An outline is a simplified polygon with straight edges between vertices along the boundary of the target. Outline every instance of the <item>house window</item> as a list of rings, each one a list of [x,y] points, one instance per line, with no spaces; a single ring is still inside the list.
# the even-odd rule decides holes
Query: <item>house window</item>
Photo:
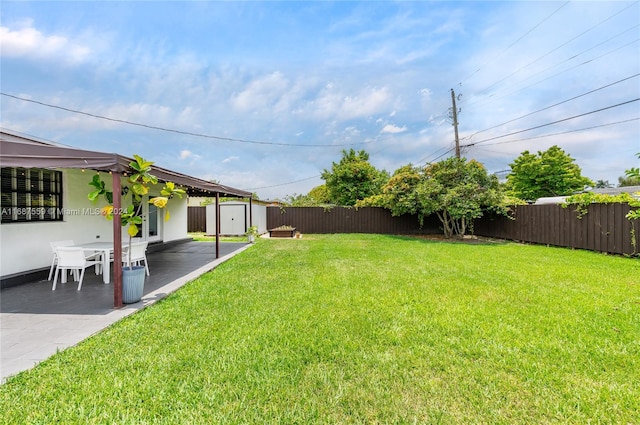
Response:
[[[2,212],[2,223],[49,221],[62,221],[62,172],[52,170],[32,168],[18,168],[2,167],[0,177],[1,199],[0,207]]]

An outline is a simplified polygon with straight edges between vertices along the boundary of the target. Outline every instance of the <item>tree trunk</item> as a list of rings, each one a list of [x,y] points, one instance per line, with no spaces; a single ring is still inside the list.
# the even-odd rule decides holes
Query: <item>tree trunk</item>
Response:
[[[441,212],[436,212],[437,215],[443,225],[443,230],[445,238],[451,238],[453,232],[453,228],[454,224],[450,216],[447,212],[446,210]]]

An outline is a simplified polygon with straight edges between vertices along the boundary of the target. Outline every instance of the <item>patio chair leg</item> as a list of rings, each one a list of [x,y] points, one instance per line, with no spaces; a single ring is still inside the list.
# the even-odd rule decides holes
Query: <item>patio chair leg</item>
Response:
[[[52,291],[54,291],[56,289],[58,276],[59,269],[56,266],[54,281],[53,280]]]
[[[56,258],[54,257],[51,264],[50,271],[48,278],[49,282],[51,280],[53,275],[56,261]]]
[[[80,274],[80,277],[78,286],[77,291],[80,291],[82,286],[83,279],[85,271],[85,269],[83,268]]]

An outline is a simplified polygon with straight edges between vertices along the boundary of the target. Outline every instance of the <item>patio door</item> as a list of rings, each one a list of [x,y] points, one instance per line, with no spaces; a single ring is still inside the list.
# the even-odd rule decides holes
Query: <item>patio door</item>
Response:
[[[138,227],[139,232],[138,237],[139,237],[146,241],[153,242],[162,240],[162,223],[163,223],[161,211],[154,205],[148,203],[149,197],[145,196],[142,201],[142,213],[143,221],[142,225]]]
[[[149,204],[147,199],[143,208],[143,210],[146,209],[144,216],[143,223],[143,239],[152,242],[161,240],[162,221],[161,217],[162,215],[158,208],[154,204]]]

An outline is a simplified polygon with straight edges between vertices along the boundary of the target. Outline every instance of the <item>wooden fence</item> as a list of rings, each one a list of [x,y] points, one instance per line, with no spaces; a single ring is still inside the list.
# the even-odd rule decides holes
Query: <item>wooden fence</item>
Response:
[[[640,221],[631,222],[625,216],[631,208],[626,204],[594,204],[589,206],[587,214],[581,219],[577,219],[577,214],[572,207],[564,208],[557,204],[519,206],[514,213],[515,220],[502,216],[484,217],[475,221],[474,231],[476,235],[533,243],[567,247],[617,254],[630,254],[638,252],[634,246],[634,236],[640,238]],[[390,234],[437,234],[441,233],[439,220],[434,216],[426,218],[423,227],[419,229],[417,217],[408,215],[393,218],[388,210],[380,208],[349,208],[337,207],[326,209],[319,207],[267,207],[267,228],[271,229],[283,225],[291,225],[302,233],[367,233]]]
[[[637,252],[634,246],[635,240],[640,237],[640,220],[630,221],[625,216],[631,209],[628,204],[617,204],[593,204],[588,207],[587,212],[580,220],[574,207],[563,208],[558,204],[518,206],[515,210],[513,216],[515,220],[502,216],[485,217],[475,222],[475,235],[493,237],[525,242],[575,248],[617,254],[632,254]]]
[[[284,225],[291,225],[302,233],[361,233],[394,234],[431,234],[440,233],[439,224],[436,217],[426,218],[422,229],[419,228],[417,216],[405,215],[398,217],[392,217],[390,211],[382,208],[368,207],[358,208],[334,207],[330,208],[314,207],[267,207],[267,230]]]
[[[189,232],[206,232],[206,206],[190,206],[188,209],[187,221],[188,219],[187,230]]]

